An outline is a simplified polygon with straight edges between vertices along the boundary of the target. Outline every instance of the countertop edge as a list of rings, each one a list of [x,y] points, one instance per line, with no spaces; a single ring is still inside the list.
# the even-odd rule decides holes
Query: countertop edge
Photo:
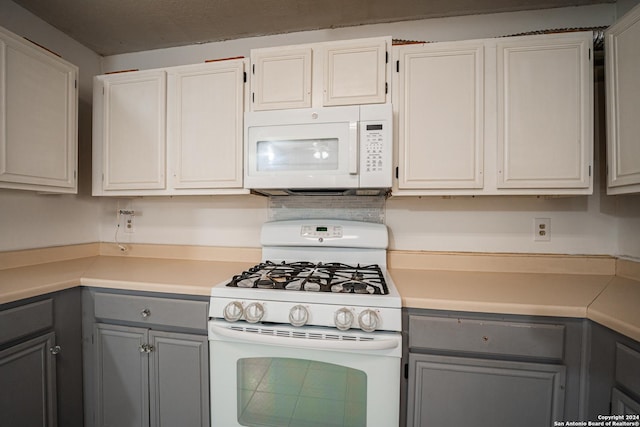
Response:
[[[209,296],[212,285],[164,283],[153,281],[136,280],[132,281],[112,280],[103,276],[100,278],[92,277],[91,271],[94,261],[102,257],[100,256],[86,258],[87,265],[79,264],[69,260],[28,267],[1,270],[0,274],[7,274],[10,280],[12,273],[19,277],[23,268],[27,271],[34,267],[40,273],[26,282],[23,288],[13,288],[6,291],[0,291],[0,304],[4,304],[80,286],[163,293],[180,295]],[[497,314],[543,316],[581,318],[592,320],[633,339],[640,341],[640,325],[631,324],[616,317],[614,313],[605,313],[592,306],[603,293],[598,293],[591,301],[584,301],[576,305],[532,304],[513,302],[503,302],[474,300],[414,297],[401,294],[403,308],[408,308],[491,313]],[[47,266],[64,273],[48,282]],[[604,285],[604,290],[611,285],[611,280]],[[637,283],[640,290],[640,281],[629,279]],[[78,271],[72,270],[73,265]]]

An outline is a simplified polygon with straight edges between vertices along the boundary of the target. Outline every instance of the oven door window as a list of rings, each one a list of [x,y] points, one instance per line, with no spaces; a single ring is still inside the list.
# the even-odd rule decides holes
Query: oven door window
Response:
[[[240,358],[237,362],[237,381],[238,423],[243,426],[277,427],[286,426],[306,427],[334,426],[347,427],[366,426],[367,378],[365,372],[355,369],[328,363],[291,358],[271,357]]]

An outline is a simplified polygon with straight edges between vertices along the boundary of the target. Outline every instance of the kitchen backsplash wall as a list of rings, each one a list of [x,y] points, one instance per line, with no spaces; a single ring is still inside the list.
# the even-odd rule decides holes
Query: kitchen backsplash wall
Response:
[[[316,196],[312,197],[298,196],[278,196],[269,198],[269,205],[268,219],[272,221],[298,219],[308,219],[325,218],[381,223],[385,222],[385,197],[353,196]]]
[[[115,242],[119,208],[135,209],[134,234],[118,230],[118,240],[122,242],[224,246],[258,247],[261,224],[268,220],[307,215],[356,216],[365,220],[382,221],[390,227],[392,249],[404,250],[612,254],[621,254],[640,258],[640,196],[608,197],[603,194],[601,174],[596,174],[594,195],[586,197],[548,198],[522,197],[431,198],[394,198],[365,205],[354,205],[354,200],[272,200],[259,196],[230,196],[116,199],[89,197],[91,114],[81,115],[80,192],[79,196],[45,196],[27,192],[0,190],[0,251],[98,241]],[[0,2],[0,24],[22,35],[39,39],[46,35],[46,44],[80,65],[80,98],[86,101],[91,99],[90,81],[93,75],[106,71],[129,68],[145,69],[200,62],[205,59],[249,54],[250,48],[372,36],[391,35],[396,38],[426,40],[456,40],[497,36],[547,28],[585,27],[609,25],[616,18],[615,4],[487,15],[456,17],[298,33],[166,49],[100,58],[10,1]],[[551,241],[533,242],[533,218],[551,218]]]

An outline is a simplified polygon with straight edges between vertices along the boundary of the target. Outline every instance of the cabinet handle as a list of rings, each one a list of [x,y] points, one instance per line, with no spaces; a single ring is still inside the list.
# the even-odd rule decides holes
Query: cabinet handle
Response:
[[[154,351],[154,347],[148,344],[141,344],[139,347],[139,348],[140,353],[147,353],[147,354],[153,351]]]
[[[142,313],[140,313],[143,318],[146,318],[150,316],[150,310],[147,308],[144,309],[140,312]]]
[[[51,347],[50,346],[49,350],[52,355],[56,355],[60,353],[61,351],[61,347],[58,345],[55,346]]]

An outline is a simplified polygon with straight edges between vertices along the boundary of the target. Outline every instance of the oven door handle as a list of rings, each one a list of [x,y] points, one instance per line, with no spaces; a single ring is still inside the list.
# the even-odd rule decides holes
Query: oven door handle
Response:
[[[215,334],[236,340],[251,343],[257,343],[275,345],[291,346],[301,348],[320,349],[343,350],[363,350],[368,351],[393,349],[399,346],[399,339],[385,339],[367,340],[361,341],[304,338],[298,338],[251,332],[246,332],[230,329],[216,325],[210,324],[208,329]]]

